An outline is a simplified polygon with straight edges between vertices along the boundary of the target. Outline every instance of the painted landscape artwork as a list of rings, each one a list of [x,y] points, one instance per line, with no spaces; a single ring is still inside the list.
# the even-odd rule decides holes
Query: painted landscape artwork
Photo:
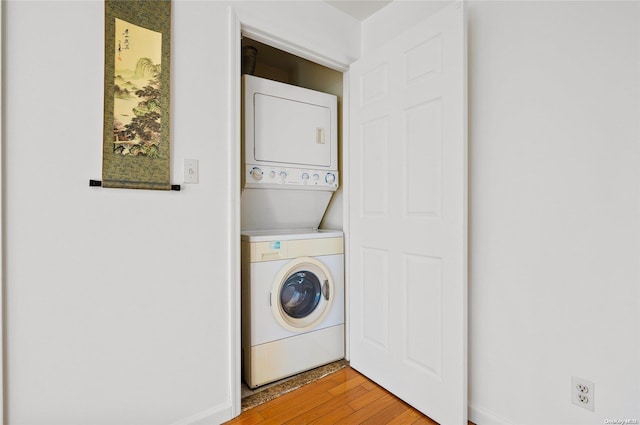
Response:
[[[114,142],[113,152],[117,155],[142,155],[156,158],[160,155],[162,113],[160,102],[160,84],[162,41],[160,33],[137,26],[123,20],[115,19],[116,44],[114,66],[114,120],[113,124]]]
[[[105,53],[102,187],[171,190],[170,177],[170,58],[171,0],[105,0]]]

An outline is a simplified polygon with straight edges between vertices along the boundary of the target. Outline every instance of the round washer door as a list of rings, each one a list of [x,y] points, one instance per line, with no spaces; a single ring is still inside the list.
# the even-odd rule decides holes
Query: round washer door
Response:
[[[334,282],[327,268],[319,261],[310,257],[300,257],[293,260],[283,267],[274,280],[271,293],[271,307],[274,317],[283,328],[293,332],[303,332],[311,330],[324,319],[333,302],[334,288]]]

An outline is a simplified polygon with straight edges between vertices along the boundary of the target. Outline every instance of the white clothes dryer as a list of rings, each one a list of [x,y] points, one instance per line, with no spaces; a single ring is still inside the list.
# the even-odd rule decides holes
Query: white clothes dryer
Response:
[[[242,79],[243,94],[242,99],[242,157],[241,230],[288,229],[309,229],[318,228],[333,194],[339,186],[338,155],[337,96],[245,74]]]
[[[248,386],[253,388],[344,358],[344,261],[343,234],[339,231],[307,231],[302,232],[246,231],[242,233],[242,327],[243,375]]]

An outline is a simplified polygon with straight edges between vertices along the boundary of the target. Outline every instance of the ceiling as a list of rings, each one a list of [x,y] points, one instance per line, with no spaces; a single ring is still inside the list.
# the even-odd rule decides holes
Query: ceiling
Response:
[[[325,2],[361,21],[362,21],[382,8],[392,2],[391,1],[373,0],[359,0],[355,1],[343,0],[325,0]]]

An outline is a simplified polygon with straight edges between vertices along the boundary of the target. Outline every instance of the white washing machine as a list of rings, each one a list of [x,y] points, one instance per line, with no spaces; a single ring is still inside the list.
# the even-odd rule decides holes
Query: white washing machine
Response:
[[[343,233],[339,231],[246,231],[242,232],[242,340],[244,377],[248,386],[252,388],[344,358],[344,262]]]

